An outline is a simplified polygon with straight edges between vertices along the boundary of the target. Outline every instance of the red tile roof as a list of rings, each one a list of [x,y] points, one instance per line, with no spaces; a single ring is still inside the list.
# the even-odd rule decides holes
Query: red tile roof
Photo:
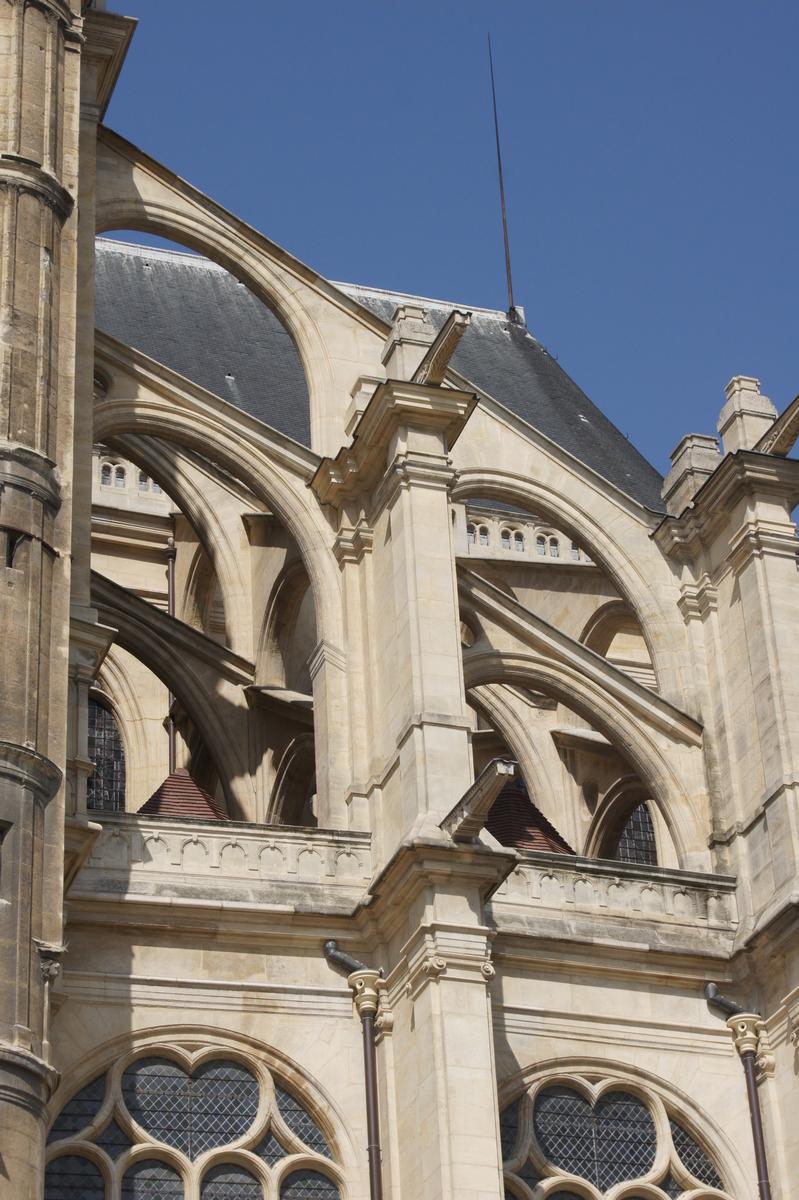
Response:
[[[229,817],[216,800],[197,784],[185,768],[179,768],[170,774],[139,810],[140,814],[152,817],[171,817],[210,821],[228,821]]]
[[[531,801],[522,780],[514,779],[504,786],[487,817],[486,828],[502,845],[519,849],[546,851],[551,853],[570,854],[576,853],[549,821]]]

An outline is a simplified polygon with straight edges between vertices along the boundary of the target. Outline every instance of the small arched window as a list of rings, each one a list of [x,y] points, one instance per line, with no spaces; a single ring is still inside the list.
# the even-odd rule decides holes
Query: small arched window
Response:
[[[618,861],[655,866],[657,865],[657,853],[654,827],[650,811],[646,802],[642,801],[630,813],[621,829],[613,858]]]
[[[110,464],[104,463],[101,467],[101,478],[100,476],[101,485],[106,486],[110,486],[112,482],[112,468]]]
[[[162,493],[162,489],[160,485],[156,481],[152,481],[152,489],[153,493],[157,493],[158,494]]]
[[[575,561],[579,561],[581,557],[581,553],[578,544],[572,541],[571,546],[571,558]]]
[[[126,483],[126,473],[125,468],[121,466],[116,466],[114,474],[114,483],[116,488],[124,488]]]
[[[489,545],[489,532],[487,526],[481,525],[479,529],[479,541],[480,545],[485,546]]]
[[[507,529],[502,529],[501,534],[501,545],[503,550],[511,550],[511,532]]]
[[[523,552],[525,544],[524,536],[520,531],[516,531],[513,536],[514,550],[517,552]]]
[[[476,529],[473,523],[468,523],[466,529],[467,527],[467,543],[471,545],[476,543]]]
[[[557,538],[551,537],[549,540],[549,553],[551,557],[558,558],[560,554],[559,542]]]
[[[143,471],[139,471],[138,476],[138,485],[140,491],[148,491],[150,486],[150,481],[148,476]]]
[[[536,540],[536,545],[537,553],[542,556],[546,555],[547,543],[545,536],[539,535]]]
[[[92,810],[125,811],[125,760],[123,744],[116,720],[110,709],[96,698],[90,696],[88,715],[88,745],[89,757],[94,764],[94,771],[87,779],[87,807]]]

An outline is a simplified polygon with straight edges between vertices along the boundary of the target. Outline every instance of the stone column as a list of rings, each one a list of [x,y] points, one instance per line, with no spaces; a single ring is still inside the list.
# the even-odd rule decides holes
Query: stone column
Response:
[[[45,1009],[43,983],[36,943],[60,943],[63,857],[63,793],[59,788],[65,758],[75,334],[75,195],[77,186],[79,59],[82,36],[79,9],[64,0],[8,0],[0,6],[0,479],[0,540],[5,574],[0,605],[0,639],[4,652],[3,702],[0,708],[0,821],[3,903],[0,920],[3,969],[0,975],[0,1129],[2,1133],[1,1200],[23,1200],[41,1195],[45,1105],[55,1076],[43,1056]]]

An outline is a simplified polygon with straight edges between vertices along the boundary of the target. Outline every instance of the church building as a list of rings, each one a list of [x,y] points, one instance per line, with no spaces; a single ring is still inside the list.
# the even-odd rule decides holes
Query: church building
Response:
[[[523,314],[328,280],[103,123],[136,22],[81,0],[8,0],[0,6],[0,537],[4,566],[0,730],[0,1200],[791,1200],[799,1191],[799,550],[792,513],[799,502],[799,399],[779,415],[755,378],[736,375],[696,417],[705,433],[687,433],[664,480],[539,343]],[[173,250],[130,242],[131,229],[177,244]]]

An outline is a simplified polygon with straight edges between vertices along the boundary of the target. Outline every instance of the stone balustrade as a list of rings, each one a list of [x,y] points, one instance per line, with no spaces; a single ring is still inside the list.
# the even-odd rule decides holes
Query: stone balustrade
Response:
[[[652,941],[677,945],[701,937],[705,946],[714,931],[725,946],[733,940],[738,921],[734,878],[730,877],[539,852],[523,852],[523,860],[493,896],[490,909],[498,930],[505,932],[544,933],[548,925],[558,926],[559,936],[564,937],[564,923],[575,936],[597,937],[599,919],[608,936],[638,942],[647,939],[647,927],[653,929]]]
[[[300,907],[313,906],[350,908],[362,895],[372,876],[369,833],[325,831],[234,822],[218,823],[147,817],[126,813],[100,813],[103,829],[69,893],[72,900],[102,895],[172,896],[177,904],[183,899],[265,904],[287,903]]]

